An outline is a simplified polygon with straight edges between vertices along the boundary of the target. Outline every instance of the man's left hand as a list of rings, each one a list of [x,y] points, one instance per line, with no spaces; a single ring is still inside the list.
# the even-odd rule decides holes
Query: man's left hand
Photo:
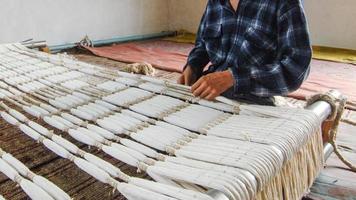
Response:
[[[234,85],[234,79],[230,71],[226,71],[222,72],[218,72],[212,73],[202,77],[193,85],[191,89],[194,96],[209,100],[213,100],[218,96],[220,95]]]

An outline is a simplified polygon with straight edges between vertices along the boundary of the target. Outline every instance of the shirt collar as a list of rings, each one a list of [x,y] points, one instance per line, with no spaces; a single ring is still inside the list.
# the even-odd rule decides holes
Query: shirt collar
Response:
[[[230,0],[220,0],[220,4],[221,4],[223,8],[231,12],[234,12],[235,14],[236,10],[235,12],[230,3]],[[241,2],[244,0],[240,0],[240,5],[241,3]]]

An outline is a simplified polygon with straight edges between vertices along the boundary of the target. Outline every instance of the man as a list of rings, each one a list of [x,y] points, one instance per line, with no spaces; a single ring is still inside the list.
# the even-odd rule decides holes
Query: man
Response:
[[[273,96],[285,95],[299,88],[302,83],[307,77],[309,73],[309,66],[311,59],[311,49],[306,19],[300,0],[209,0],[198,31],[195,47],[190,54],[184,72],[177,82],[186,85],[192,85],[192,91],[195,96],[211,100],[220,95],[234,99],[268,105],[273,105]],[[210,62],[209,70],[203,71],[205,66]]]

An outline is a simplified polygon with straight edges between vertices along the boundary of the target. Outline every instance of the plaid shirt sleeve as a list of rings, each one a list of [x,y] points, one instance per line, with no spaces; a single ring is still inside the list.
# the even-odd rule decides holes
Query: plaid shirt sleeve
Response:
[[[303,81],[307,78],[310,69],[309,67],[312,54],[307,24],[303,9],[300,5],[296,4],[295,5],[281,10],[277,20],[278,34],[278,56],[272,63],[261,66],[250,66],[243,72],[237,70],[237,67],[232,67],[230,68],[235,79],[234,90],[235,93],[250,93],[259,96],[263,96],[265,97],[277,95],[285,95],[299,88]]]
[[[195,41],[195,46],[189,55],[186,67],[189,65],[192,69],[195,74],[200,75],[202,72],[204,68],[209,62],[209,58],[205,45],[204,41],[202,39],[202,35],[205,28],[206,20],[207,10],[206,10],[201,20],[197,34],[196,43]]]

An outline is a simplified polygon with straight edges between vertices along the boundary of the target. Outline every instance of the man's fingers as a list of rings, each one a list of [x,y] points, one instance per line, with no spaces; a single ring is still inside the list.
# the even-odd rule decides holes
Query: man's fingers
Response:
[[[200,84],[200,86],[196,89],[192,91],[194,96],[198,97],[198,96],[202,95],[200,94],[206,90],[206,85],[204,84]]]
[[[207,98],[207,96],[211,95],[211,89],[207,88],[200,94],[200,98],[205,99]]]
[[[211,93],[204,98],[205,99],[211,101],[213,100],[218,96],[220,95],[216,93]]]
[[[200,88],[200,86],[204,81],[204,77],[202,77],[194,84],[193,85],[191,88],[192,92],[195,91],[199,86]]]

